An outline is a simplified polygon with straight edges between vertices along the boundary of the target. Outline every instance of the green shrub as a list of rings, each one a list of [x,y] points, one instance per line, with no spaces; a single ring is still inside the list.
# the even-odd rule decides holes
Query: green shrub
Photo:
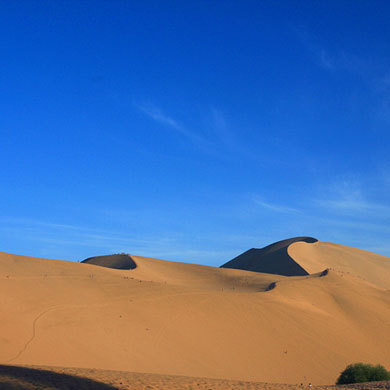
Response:
[[[370,364],[358,363],[348,365],[346,369],[341,373],[336,383],[339,384],[345,384],[366,382],[388,380],[390,380],[390,372],[386,370],[383,366],[379,365],[374,366]]]

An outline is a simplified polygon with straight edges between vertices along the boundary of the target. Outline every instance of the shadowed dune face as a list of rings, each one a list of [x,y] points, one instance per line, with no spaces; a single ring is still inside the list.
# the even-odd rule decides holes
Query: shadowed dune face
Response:
[[[100,266],[109,268],[127,270],[134,269],[138,266],[133,259],[129,255],[125,254],[114,254],[112,255],[98,256],[87,258],[80,263],[83,263]]]
[[[118,390],[118,388],[90,379],[41,369],[36,369],[18,366],[0,365],[0,390],[34,390],[39,389],[62,390]]]
[[[221,268],[230,268],[239,269],[257,272],[266,273],[289,276],[299,276],[308,275],[309,273],[288,254],[288,247],[293,243],[298,242],[313,243],[318,241],[317,239],[310,237],[297,237],[280,241],[260,249],[253,248],[245,252],[228,262],[222,265]]]
[[[310,237],[298,237],[277,242],[261,249],[251,249],[238,256],[220,267],[227,268],[240,269],[258,272],[289,276],[303,276],[318,273],[327,269],[331,269],[360,277],[363,281],[367,281],[378,287],[390,290],[390,258],[385,257],[374,253],[333,243],[322,242]]]

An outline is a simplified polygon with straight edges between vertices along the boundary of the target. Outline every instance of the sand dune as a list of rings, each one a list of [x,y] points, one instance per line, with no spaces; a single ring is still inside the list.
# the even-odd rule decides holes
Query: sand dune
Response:
[[[87,368],[251,381],[285,383],[303,383],[327,384],[334,383],[340,371],[349,363],[360,361],[383,364],[390,369],[390,292],[373,282],[342,270],[292,277],[166,261],[136,256],[130,256],[137,268],[122,270],[81,263],[42,259],[0,253],[0,363]],[[290,256],[308,264],[311,260],[313,269],[332,254],[327,253],[329,245],[302,243],[298,242],[288,247]],[[343,247],[344,258],[361,252]],[[371,260],[378,267],[383,267],[381,258],[373,255]],[[311,245],[316,246],[316,257],[307,252]]]
[[[114,254],[112,255],[108,255],[91,257],[86,259],[81,262],[84,263],[101,266],[109,268],[127,270],[136,268],[136,264],[129,255],[125,254]]]
[[[289,255],[288,248],[294,243],[298,242],[313,243],[317,241],[317,239],[310,237],[296,237],[276,242],[261,249],[253,248],[243,253],[221,266],[221,268],[229,268],[246,270],[265,273],[270,273],[279,275],[292,276],[308,275],[309,273],[294,259]]]
[[[253,248],[247,251],[221,266],[224,268],[230,268],[261,272],[265,272],[279,275],[294,276],[299,276],[317,273],[329,268],[345,273],[349,273],[359,277],[381,288],[390,289],[390,259],[386,257],[367,251],[332,243],[322,242],[310,237],[298,237],[280,241],[260,249]]]
[[[390,289],[390,258],[385,257],[368,251],[363,250],[336,244],[318,241],[312,244],[308,244],[304,242],[298,242],[294,243],[288,247],[288,254],[303,268],[310,274],[318,272],[326,268],[330,268],[347,273],[353,274],[378,286],[386,289]]]

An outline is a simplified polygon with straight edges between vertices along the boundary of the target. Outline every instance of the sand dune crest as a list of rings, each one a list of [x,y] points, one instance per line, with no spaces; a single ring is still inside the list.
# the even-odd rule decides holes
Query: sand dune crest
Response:
[[[135,269],[137,265],[130,255],[124,254],[112,254],[114,255],[97,256],[88,258],[80,262],[88,264],[96,265],[109,268],[127,270],[131,269]]]
[[[303,242],[312,243],[317,241],[317,239],[310,237],[296,237],[277,242],[260,249],[252,248],[226,263],[221,266],[223,268],[229,268],[240,269],[258,272],[289,276],[307,275],[308,273],[304,268],[289,255],[288,250],[290,245],[296,242]]]

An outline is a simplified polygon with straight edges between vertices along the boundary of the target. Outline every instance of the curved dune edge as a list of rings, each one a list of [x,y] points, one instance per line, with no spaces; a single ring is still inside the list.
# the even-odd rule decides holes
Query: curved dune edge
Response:
[[[96,256],[85,259],[81,263],[100,266],[103,267],[115,269],[127,270],[136,269],[137,265],[130,255],[126,254],[111,254],[113,255]]]
[[[312,237],[305,237],[296,237],[279,241],[262,248],[252,248],[229,261],[221,266],[221,268],[227,268],[240,269],[257,272],[288,276],[301,276],[309,274],[304,268],[289,255],[288,250],[289,246],[296,242],[314,243],[318,241],[318,240]]]
[[[322,271],[314,274],[310,274],[306,276],[302,276],[290,277],[282,279],[276,280],[268,285],[268,286],[265,291],[270,291],[276,288],[280,283],[287,284],[301,281],[307,279],[312,279],[321,278],[329,275],[330,273],[330,269],[326,269]]]
[[[380,288],[390,289],[390,258],[367,251],[338,244],[318,241],[311,244],[303,242],[297,242],[288,246],[288,254],[303,268],[310,274],[316,273],[327,268],[347,274],[353,275]]]
[[[154,282],[174,286],[179,286],[185,288],[192,288],[198,290],[212,291],[239,292],[264,292],[273,281],[285,278],[285,276],[278,276],[271,274],[265,274],[243,270],[230,269],[226,269],[210,266],[170,261],[140,256],[131,255],[131,258],[137,263],[137,268],[131,271],[131,276],[138,280],[149,282]]]
[[[363,361],[390,367],[388,348],[390,344],[390,293],[374,286],[351,274],[330,270],[326,276],[312,275],[288,277],[231,269],[224,269],[132,256],[138,267],[130,271],[64,261],[41,259],[0,253],[0,336],[0,363],[70,367],[94,367],[98,369],[251,381],[274,383],[302,383],[325,384],[334,383],[341,370],[350,362]],[[276,288],[266,291],[271,282],[276,282]]]

